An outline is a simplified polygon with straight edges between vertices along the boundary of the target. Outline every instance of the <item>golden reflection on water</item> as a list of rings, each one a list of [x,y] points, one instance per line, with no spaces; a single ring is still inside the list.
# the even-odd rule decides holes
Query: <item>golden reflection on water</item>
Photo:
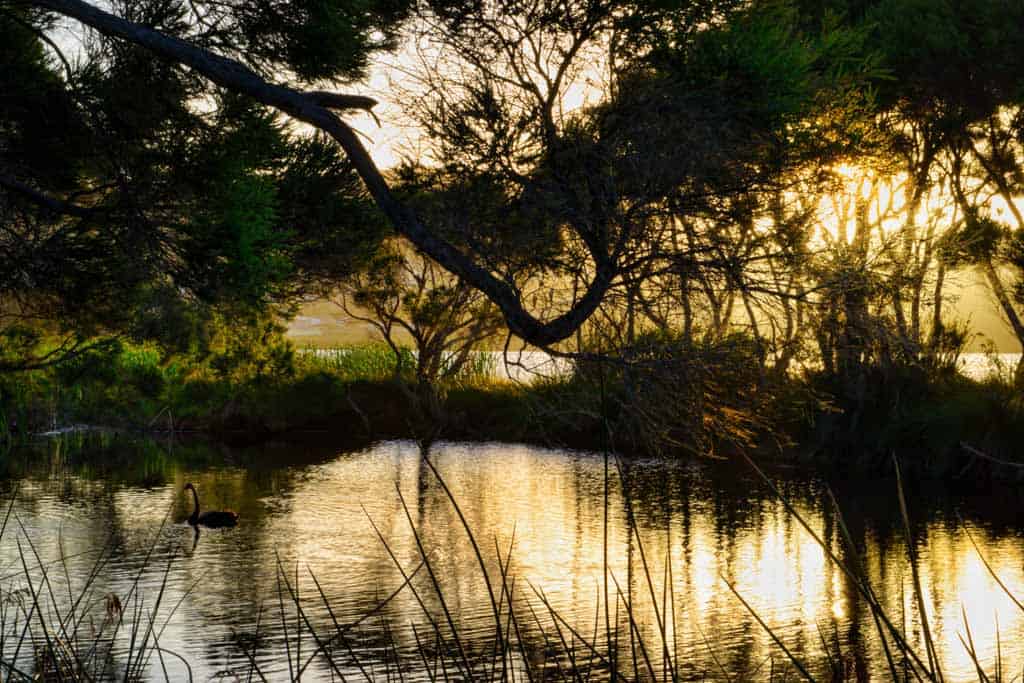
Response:
[[[646,508],[642,490],[634,502],[639,539],[630,532],[620,483],[614,474],[609,496],[608,573],[633,608],[643,638],[660,648],[657,610],[674,605],[665,621],[670,641],[690,661],[704,661],[709,647],[729,653],[728,661],[739,671],[751,671],[780,652],[726,587],[726,578],[793,651],[814,660],[821,658],[821,641],[836,636],[842,651],[865,650],[869,668],[878,671],[883,662],[868,615],[854,590],[821,547],[778,502],[763,498],[754,502],[747,518],[732,524],[699,496],[677,502],[685,506],[666,518]],[[556,609],[585,633],[594,632],[593,615],[601,610],[603,551],[603,466],[600,459],[574,458],[522,446],[467,447],[445,444],[433,456],[490,561],[488,568],[495,577],[497,548],[504,552],[515,535],[511,573],[524,585],[540,587]],[[418,553],[394,487],[401,491],[424,543],[438,567],[446,597],[466,620],[487,618],[477,567],[455,512],[427,469],[415,457],[413,444],[390,444],[380,447],[389,457],[340,459],[324,467],[322,477],[300,484],[292,496],[299,500],[325,494],[325,481],[339,483],[340,494],[318,507],[317,525],[343,531],[345,549],[325,547],[293,514],[279,521],[294,545],[291,554],[300,557],[338,558],[361,566],[356,576],[386,576],[387,557],[367,550],[375,545],[360,505],[365,505],[398,557],[411,566]],[[1003,656],[1022,654],[1016,645],[1024,620],[985,569],[965,534],[942,523],[930,523],[917,539],[926,609],[950,680],[972,678],[975,667],[958,638],[966,634],[960,606],[966,609],[974,642],[983,661],[994,661],[997,629],[1003,639]],[[906,623],[911,638],[923,653],[923,643],[904,540],[897,531],[881,546],[865,541],[872,577],[894,619]],[[1008,586],[1024,595],[1020,536],[992,538],[977,530],[984,537],[985,551]],[[827,526],[820,499],[797,501],[796,510],[837,555],[844,555],[835,519]],[[353,480],[359,480],[359,502],[342,493]],[[523,589],[518,597],[539,609],[538,597]],[[408,599],[404,607],[415,613],[416,605]],[[672,584],[665,587],[671,564]]]
[[[508,444],[439,444],[431,455],[476,536],[493,582],[501,581],[497,555],[510,550],[517,611],[528,616],[530,607],[547,617],[536,588],[578,632],[603,641],[604,561],[621,637],[628,643],[629,625],[624,605],[631,604],[638,631],[661,668],[661,619],[678,674],[684,678],[718,677],[719,666],[740,679],[759,680],[784,664],[780,650],[726,586],[726,579],[796,655],[823,674],[823,640],[861,672],[885,680],[885,662],[869,611],[849,581],[795,518],[745,471],[639,462],[626,467],[624,484],[612,464],[606,508],[603,458]],[[319,610],[307,569],[316,575],[338,619],[351,621],[397,587],[401,580],[395,561],[410,572],[420,560],[412,523],[466,641],[489,642],[491,607],[476,559],[455,510],[413,443],[388,441],[361,452],[340,455],[278,452],[254,465],[191,468],[169,460],[160,484],[142,487],[66,474],[24,477],[18,512],[49,558],[58,556],[49,540],[59,533],[68,553],[86,552],[111,534],[121,539],[127,568],[154,535],[168,509],[173,521],[186,518],[192,504],[180,491],[186,481],[195,481],[206,508],[232,507],[241,514],[237,530],[204,532],[193,550],[191,530],[179,523],[166,527],[161,538],[180,552],[169,579],[168,600],[183,601],[164,635],[165,646],[194,656],[211,674],[236,668],[243,657],[231,638],[250,631],[259,609],[275,603],[279,582],[277,563],[295,573],[314,623],[329,629],[328,615]],[[997,586],[949,509],[924,495],[911,499],[915,545],[928,616],[948,681],[976,680],[975,666],[960,640],[969,631],[982,664],[993,670],[999,640],[1005,669],[1019,671],[1024,659],[1024,615]],[[852,490],[840,501],[874,587],[889,615],[923,654],[923,637],[902,527],[891,500],[867,488],[862,498]],[[1015,595],[1024,596],[1024,546],[1019,525],[992,525],[966,500],[952,499],[993,568]],[[795,479],[783,485],[800,515],[837,557],[851,559],[821,482]],[[400,650],[416,651],[410,623],[426,623],[418,600],[406,590],[387,609]],[[423,571],[413,583],[433,618],[440,619],[442,604]],[[103,578],[104,590],[123,590],[129,571]],[[4,537],[0,550],[5,566],[13,566],[13,537]],[[286,671],[279,652],[267,654],[270,670]],[[542,642],[537,629],[526,625],[524,638]],[[369,644],[380,635],[369,626],[360,632]],[[281,634],[270,625],[267,642],[280,644]],[[372,528],[371,518],[388,544],[386,549]],[[313,677],[330,677],[321,666]]]

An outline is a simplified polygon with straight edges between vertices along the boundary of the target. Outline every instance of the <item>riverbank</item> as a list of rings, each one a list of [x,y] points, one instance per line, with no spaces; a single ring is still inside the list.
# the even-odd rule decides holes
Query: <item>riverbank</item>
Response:
[[[157,352],[140,349],[125,351],[102,365],[23,374],[4,383],[1,432],[7,441],[80,422],[136,432],[199,433],[230,444],[250,444],[270,440],[302,439],[307,434],[328,434],[351,445],[393,438],[516,442],[591,450],[611,448],[631,456],[729,455],[742,451],[756,454],[760,460],[871,474],[891,472],[894,452],[912,476],[945,479],[972,478],[1020,481],[1024,476],[1015,447],[1024,440],[1024,399],[1006,378],[974,379],[949,371],[929,375],[915,370],[866,376],[867,389],[853,396],[834,378],[810,375],[766,382],[735,408],[696,415],[688,401],[673,397],[681,405],[647,402],[663,412],[659,423],[639,421],[625,403],[623,388],[614,376],[563,373],[525,383],[495,378],[490,367],[478,364],[438,386],[436,405],[428,409],[407,378],[395,378],[393,353],[385,347],[369,345],[319,354],[295,354],[281,371],[266,368],[225,376],[162,360]],[[744,443],[713,431],[724,420],[729,421]],[[705,430],[690,440],[693,428]]]

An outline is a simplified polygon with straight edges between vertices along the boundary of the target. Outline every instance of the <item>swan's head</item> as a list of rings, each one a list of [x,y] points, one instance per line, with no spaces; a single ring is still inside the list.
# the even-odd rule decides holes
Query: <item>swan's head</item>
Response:
[[[183,490],[185,491],[189,490],[193,490],[194,492],[195,488],[194,485],[190,482],[186,483]]]

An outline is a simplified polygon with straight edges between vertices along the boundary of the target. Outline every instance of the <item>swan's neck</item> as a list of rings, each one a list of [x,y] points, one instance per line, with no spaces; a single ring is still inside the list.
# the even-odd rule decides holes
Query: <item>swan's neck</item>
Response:
[[[189,522],[194,525],[197,521],[199,516],[200,510],[200,505],[198,495],[194,487],[189,490],[191,490],[194,502],[194,510],[190,518],[189,517]]]

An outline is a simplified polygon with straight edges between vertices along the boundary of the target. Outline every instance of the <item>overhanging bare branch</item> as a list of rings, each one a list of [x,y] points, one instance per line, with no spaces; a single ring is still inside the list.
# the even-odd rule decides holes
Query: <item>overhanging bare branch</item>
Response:
[[[499,307],[510,330],[536,346],[547,347],[570,336],[597,308],[614,279],[616,269],[611,261],[602,258],[596,263],[595,274],[584,294],[568,311],[549,321],[540,321],[528,311],[512,286],[496,276],[422,224],[410,209],[394,198],[386,181],[351,127],[335,114],[330,103],[325,104],[322,94],[304,92],[269,82],[244,64],[192,44],[184,40],[126,20],[80,0],[31,0],[31,4],[76,20],[106,35],[128,41],[149,50],[164,59],[187,67],[225,88],[243,94],[317,128],[331,136],[344,150],[373,198],[398,232],[407,238],[429,257],[482,292]],[[353,104],[352,96],[331,96],[335,106],[342,100]],[[369,99],[357,101],[365,105]]]

